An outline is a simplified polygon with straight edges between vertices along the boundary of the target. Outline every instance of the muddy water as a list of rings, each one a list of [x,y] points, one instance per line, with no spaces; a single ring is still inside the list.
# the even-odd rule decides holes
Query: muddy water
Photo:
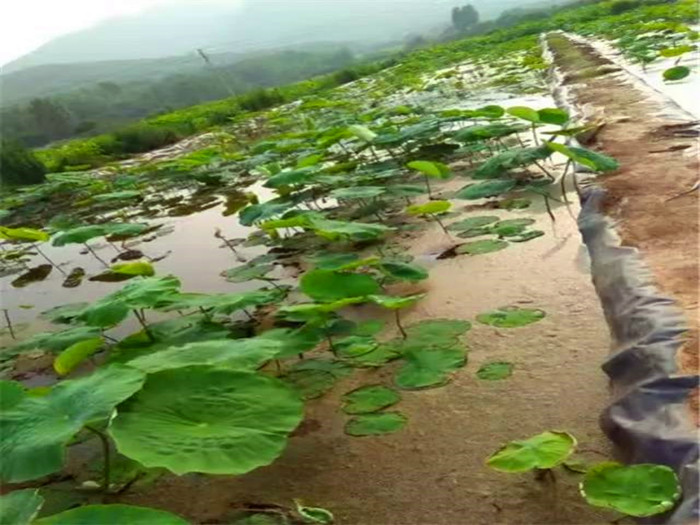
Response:
[[[403,399],[396,408],[410,418],[407,427],[396,434],[378,437],[355,438],[344,435],[339,396],[361,385],[379,383],[391,385],[395,364],[374,371],[361,371],[338,384],[330,394],[307,405],[306,422],[278,462],[241,477],[166,476],[152,489],[125,497],[126,501],[171,509],[195,522],[222,522],[233,507],[245,502],[289,504],[294,497],[332,510],[341,524],[524,524],[601,523],[605,516],[587,507],[578,494],[575,474],[560,473],[556,497],[527,475],[507,475],[488,470],[483,460],[502,443],[552,429],[567,430],[575,435],[586,452],[582,456],[591,462],[600,460],[598,453],[608,454],[608,445],[596,422],[608,398],[607,384],[599,365],[608,350],[608,331],[589,277],[581,268],[581,242],[575,224],[563,207],[555,210],[557,221],[553,225],[540,206],[522,211],[478,210],[459,216],[494,214],[506,218],[533,217],[546,236],[490,254],[432,261],[426,285],[427,297],[403,317],[406,324],[429,318],[473,319],[479,313],[504,305],[543,308],[548,316],[539,323],[515,329],[498,329],[476,323],[466,337],[470,360],[446,387],[422,391],[402,392]],[[437,226],[432,224],[401,242],[422,262],[451,243]],[[512,378],[492,382],[477,380],[474,373],[485,361],[506,360],[516,365]],[[386,318],[380,310],[366,309],[355,313],[363,317]],[[465,179],[448,182],[442,189],[451,191],[465,184]],[[453,201],[462,208],[465,201]],[[392,327],[385,336],[394,336]]]

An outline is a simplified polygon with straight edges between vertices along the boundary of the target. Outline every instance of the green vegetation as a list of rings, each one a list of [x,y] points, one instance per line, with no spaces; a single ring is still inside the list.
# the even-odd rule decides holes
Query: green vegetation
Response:
[[[20,144],[14,141],[7,140],[3,140],[0,146],[0,182],[4,185],[27,185],[36,184],[44,182],[46,170],[44,166],[36,157],[33,152],[25,148]]]

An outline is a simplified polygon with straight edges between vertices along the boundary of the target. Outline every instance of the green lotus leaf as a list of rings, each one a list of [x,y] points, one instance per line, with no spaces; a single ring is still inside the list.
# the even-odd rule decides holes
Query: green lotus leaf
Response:
[[[686,53],[694,51],[696,48],[691,45],[679,45],[679,46],[664,48],[659,50],[659,56],[670,58],[671,57],[676,57]]]
[[[494,229],[500,227],[509,227],[514,226],[518,227],[520,226],[525,227],[533,224],[537,221],[531,218],[518,218],[514,219],[509,219],[501,220],[493,226]]]
[[[47,320],[53,323],[62,324],[71,324],[90,303],[84,302],[80,303],[72,303],[51,308],[40,313],[39,316],[42,319]]]
[[[311,181],[311,180],[317,172],[314,168],[308,167],[295,170],[281,172],[267,179],[263,186],[270,188],[279,188],[284,186],[297,185],[301,185]]]
[[[113,365],[97,370],[89,375],[78,379],[62,381],[50,389],[47,395],[40,397],[26,396],[9,410],[0,413],[0,428],[3,439],[0,443],[0,453],[4,459],[0,465],[0,477],[7,482],[21,482],[41,477],[61,469],[64,461],[64,447],[83,426],[91,421],[108,418],[115,406],[139,390],[143,384],[145,376],[141,371],[119,365]]]
[[[147,261],[133,261],[135,262],[118,263],[111,266],[110,271],[115,273],[138,276],[151,276],[155,275],[155,271],[151,263]]]
[[[138,277],[122,288],[106,296],[89,306],[80,317],[87,322],[99,326],[107,326],[114,324],[114,320],[126,317],[129,309],[151,308],[162,302],[171,295],[176,293],[180,286],[180,282],[178,278],[172,275],[163,277]],[[106,317],[109,322],[105,323],[97,323],[94,319]],[[94,322],[90,322],[91,317]],[[123,313],[126,308],[127,312]]]
[[[500,217],[496,216],[478,216],[474,217],[470,217],[451,224],[447,226],[447,229],[451,231],[460,231],[469,230],[482,227],[499,221]]]
[[[108,296],[88,306],[80,313],[77,319],[92,327],[110,328],[117,325],[129,315],[130,309],[123,301]]]
[[[248,372],[236,371],[204,366],[190,366],[150,374],[141,392],[119,406],[117,416],[112,422],[110,431],[119,452],[148,467],[164,467],[179,475],[190,472],[237,475],[271,463],[285,448],[288,435],[300,422],[303,416],[303,404],[295,392],[278,379]]]
[[[517,182],[511,179],[496,179],[494,180],[486,181],[465,186],[456,193],[455,197],[461,199],[473,200],[477,199],[495,197],[512,190],[516,186]]]
[[[441,386],[449,382],[453,373],[467,364],[464,349],[456,348],[428,349],[413,349],[404,352],[405,364],[398,370],[395,380],[396,384],[403,389],[418,389]]]
[[[477,255],[489,253],[502,250],[508,246],[508,242],[501,240],[493,240],[489,239],[487,240],[479,240],[463,244],[457,247],[456,253],[461,254]]]
[[[29,228],[13,228],[2,226],[0,226],[0,239],[15,241],[42,242],[48,241],[51,238],[49,234],[40,230]]]
[[[306,321],[322,317],[327,317],[329,313],[337,311],[347,306],[366,302],[368,299],[364,297],[350,297],[327,303],[303,303],[292,305],[282,307],[278,309],[278,314],[284,318],[293,321]]]
[[[446,165],[439,162],[418,160],[407,163],[407,167],[418,171],[427,176],[442,179],[448,179],[452,174],[450,168]]]
[[[251,226],[258,221],[263,221],[279,215],[291,208],[295,205],[293,201],[288,201],[282,202],[273,200],[262,204],[252,204],[242,209],[239,213],[239,221],[242,226]]]
[[[500,307],[496,310],[477,315],[476,319],[481,323],[501,328],[508,328],[524,326],[541,320],[546,316],[545,311],[538,309],[526,309],[515,306]]]
[[[58,375],[64,375],[68,374],[96,352],[103,346],[104,342],[103,337],[95,337],[75,343],[61,352],[55,359],[53,363],[54,369]]]
[[[52,244],[55,246],[62,246],[75,243],[84,243],[91,239],[106,235],[133,236],[142,233],[150,227],[146,224],[142,224],[138,223],[134,224],[124,223],[112,223],[108,224],[90,225],[81,226],[67,230],[54,237]]]
[[[474,116],[487,118],[496,119],[500,118],[505,115],[505,110],[502,106],[496,105],[488,105],[474,110]]]
[[[527,208],[531,205],[532,201],[526,198],[509,198],[501,200],[498,204],[498,208],[509,210],[523,209]]]
[[[264,277],[274,269],[274,264],[261,264],[253,265],[248,263],[226,270],[221,274],[227,281],[237,283],[260,279]]]
[[[378,293],[381,289],[376,280],[369,275],[321,270],[311,270],[303,275],[300,280],[300,288],[303,293],[315,300],[325,302],[331,302],[345,298],[365,296]]]
[[[507,171],[515,168],[527,166],[541,160],[548,158],[552,153],[550,149],[544,146],[533,147],[515,148],[503,152],[489,159],[476,170],[473,175],[473,179],[491,179],[500,177]]]
[[[540,230],[529,230],[531,231],[526,231],[515,237],[508,239],[512,242],[525,242],[545,235],[545,232]]]
[[[141,192],[134,190],[124,190],[122,191],[106,193],[92,196],[92,200],[96,202],[106,202],[110,201],[123,200],[135,198],[141,196]]]
[[[393,184],[387,188],[387,194],[396,197],[412,197],[421,195],[426,193],[428,191],[424,185],[397,184]]]
[[[374,266],[382,259],[374,256],[360,259],[356,254],[352,253],[348,254],[344,253],[329,253],[315,256],[311,260],[316,269],[323,270],[348,271],[363,267]]]
[[[21,383],[14,381],[4,380],[0,380],[0,409],[5,410],[9,410],[22,400],[25,398],[25,390]]]
[[[376,412],[393,405],[399,402],[401,398],[400,394],[393,389],[380,385],[370,385],[356,389],[343,395],[343,411],[347,414],[360,414]]]
[[[540,122],[540,118],[538,112],[531,108],[524,106],[512,106],[514,107],[507,108],[506,112],[510,115],[515,116],[515,117],[532,123],[536,123]]]
[[[345,433],[352,436],[358,437],[375,435],[379,435],[397,432],[403,428],[407,422],[407,418],[403,415],[397,412],[379,412],[381,413],[364,414],[353,417],[347,423],[345,427]]]
[[[513,364],[508,362],[497,361],[486,363],[480,367],[476,374],[479,379],[486,380],[500,380],[512,376]]]
[[[569,114],[565,111],[558,108],[544,108],[537,112],[539,121],[546,124],[550,124],[562,126],[568,122],[570,118]]]
[[[381,295],[371,295],[366,298],[378,305],[391,310],[397,310],[409,307],[413,305],[427,295],[423,293],[421,294],[417,294],[401,297]]]
[[[663,78],[667,81],[676,81],[681,80],[687,77],[691,74],[691,70],[685,66],[676,66],[665,70],[663,73]]]
[[[261,289],[247,292],[224,294],[178,293],[174,293],[164,298],[156,308],[166,312],[171,311],[193,309],[212,309],[214,313],[229,315],[236,311],[251,307],[274,303],[282,299],[285,292],[275,289],[268,290]]]
[[[334,190],[330,193],[330,197],[340,200],[371,199],[383,194],[388,190],[384,187],[374,186],[357,186],[355,187],[341,188]]]
[[[378,135],[372,131],[368,128],[364,126],[360,125],[352,125],[348,127],[348,131],[358,138],[367,143],[372,142]]]
[[[612,509],[629,516],[644,517],[656,515],[672,509],[682,493],[675,471],[665,465],[651,464],[638,464],[626,466],[615,462],[603,462],[588,469],[580,486],[581,493],[588,503],[594,506]]]
[[[462,231],[457,234],[457,237],[465,239],[470,238],[487,235],[491,234],[493,232],[487,227],[480,227],[478,228],[474,228]]]
[[[385,321],[379,320],[371,320],[358,323],[353,330],[353,334],[359,336],[373,336],[378,334],[384,329],[385,325]]]
[[[80,341],[91,338],[97,337],[101,335],[99,328],[79,326],[56,332],[49,332],[36,334],[10,348],[14,351],[20,351],[36,349],[48,350],[57,353]]]
[[[497,138],[507,136],[528,129],[521,125],[511,125],[503,123],[493,123],[491,124],[470,126],[459,130],[452,136],[456,141],[467,144],[489,139]]]
[[[380,345],[372,336],[365,336],[353,335],[341,339],[334,342],[335,355],[341,358],[353,359],[353,358],[365,355],[375,350]]]
[[[458,341],[456,339],[471,329],[471,323],[465,320],[443,319],[427,319],[411,325],[405,328],[407,339],[425,347],[438,347],[453,346]]]
[[[152,227],[145,223],[109,223],[101,225],[104,229],[105,235],[109,235],[110,238],[115,237],[122,239],[132,237],[143,233]]]
[[[289,329],[281,328],[269,330],[257,336],[256,339],[274,341],[280,343],[282,349],[274,356],[278,359],[281,359],[298,355],[314,349],[325,338],[324,329],[306,325],[298,329]]]
[[[304,400],[308,400],[317,398],[321,396],[331,389],[335,386],[336,379],[331,373],[321,370],[300,370],[288,372],[282,379],[294,388]]]
[[[501,237],[512,237],[517,236],[525,232],[526,226],[522,224],[507,224],[503,225],[499,224],[495,224],[490,228],[488,229],[489,233],[495,234]]]
[[[407,213],[415,216],[431,214],[439,214],[448,211],[452,206],[450,202],[437,200],[438,201],[433,201],[420,205],[411,205],[406,208]]]
[[[337,379],[346,377],[352,373],[352,368],[348,364],[338,360],[316,359],[305,359],[295,363],[291,370],[295,371],[306,370],[317,370],[329,373]]]
[[[312,218],[309,220],[311,229],[318,235],[329,240],[349,239],[358,241],[375,240],[393,229],[383,225],[367,223],[338,221],[328,219]]]
[[[419,266],[400,262],[383,262],[377,267],[384,273],[396,279],[414,282],[420,281],[428,278],[429,275],[427,270]]]
[[[69,510],[34,521],[34,525],[100,525],[104,524],[153,525],[188,525],[188,522],[178,516],[165,511],[151,508],[121,504],[109,504],[105,505],[88,505]]]
[[[487,459],[486,464],[495,470],[512,473],[529,471],[535,469],[550,469],[560,464],[572,454],[577,444],[576,439],[569,433],[557,431],[547,431],[525,440],[509,442],[493,454]]]
[[[391,361],[401,357],[401,349],[397,345],[389,344],[378,344],[375,348],[368,352],[364,352],[351,357],[347,356],[344,356],[348,362],[357,367],[380,367]]]
[[[588,167],[595,171],[604,172],[613,171],[619,168],[619,163],[614,159],[605,155],[585,148],[569,146],[553,142],[546,142],[544,145],[552,151],[555,151],[565,156],[575,162]]]
[[[44,498],[39,493],[38,489],[25,489],[23,490],[16,490],[0,496],[0,523],[4,525],[28,525],[33,522],[44,502]]]

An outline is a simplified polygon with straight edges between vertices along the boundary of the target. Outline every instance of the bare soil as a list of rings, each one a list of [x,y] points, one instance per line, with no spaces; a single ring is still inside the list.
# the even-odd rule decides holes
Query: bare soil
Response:
[[[583,81],[568,75],[570,90],[578,105],[592,107],[592,113],[601,115],[605,123],[596,136],[596,148],[617,159],[621,165],[619,170],[598,180],[607,192],[604,212],[614,220],[623,245],[636,247],[651,270],[659,289],[674,299],[684,311],[689,329],[677,358],[680,368],[684,373],[697,374],[700,365],[698,357],[699,239],[698,224],[700,191],[692,189],[699,179],[698,142],[698,125],[690,116],[683,118],[678,111],[669,111],[669,103],[655,92],[640,89],[624,74],[601,74]],[[562,36],[550,37],[557,66],[565,72],[608,66],[612,63],[601,56],[589,45],[574,42]],[[696,390],[688,402],[693,416],[698,423],[698,394]]]

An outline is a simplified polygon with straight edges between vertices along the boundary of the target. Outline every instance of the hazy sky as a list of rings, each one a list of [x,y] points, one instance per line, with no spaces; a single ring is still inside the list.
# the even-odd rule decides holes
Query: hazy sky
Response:
[[[58,36],[91,26],[110,17],[135,13],[160,4],[176,2],[180,0],[5,0],[1,9],[0,24],[0,66],[27,53]]]

